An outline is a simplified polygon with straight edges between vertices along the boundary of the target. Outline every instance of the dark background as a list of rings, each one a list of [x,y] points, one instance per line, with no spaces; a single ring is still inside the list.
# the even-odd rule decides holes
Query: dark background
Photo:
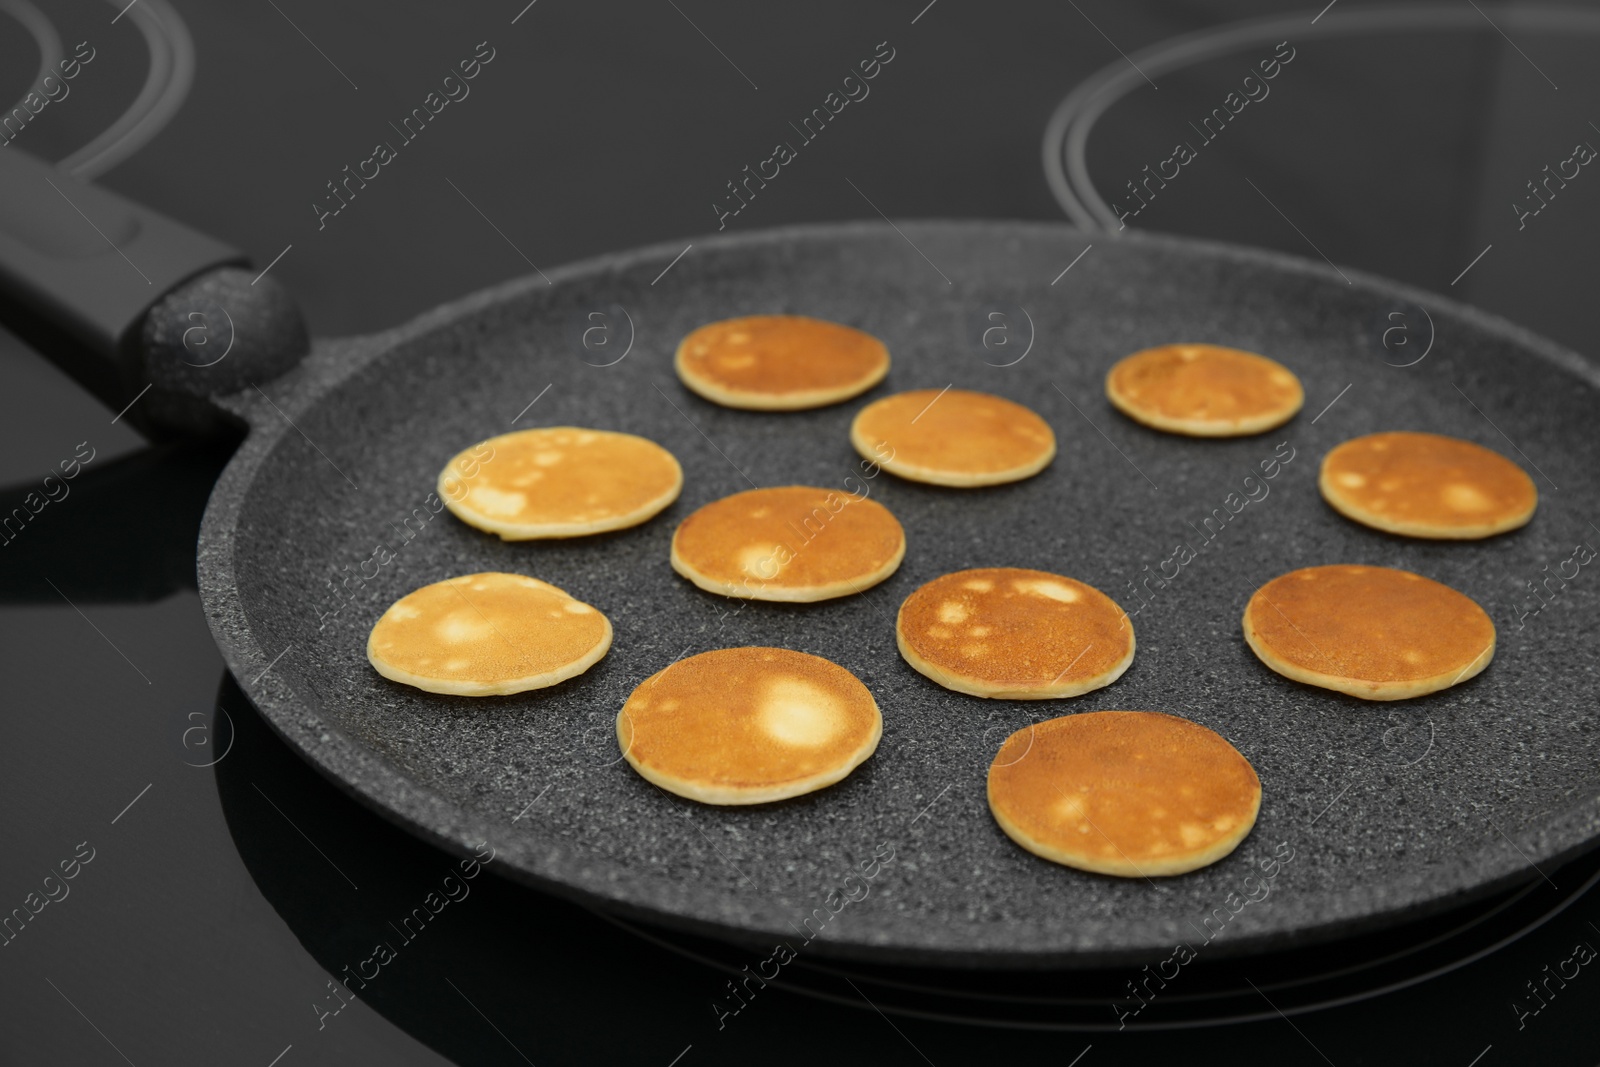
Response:
[[[20,493],[87,440],[97,456],[68,499],[47,509],[0,558],[0,910],[14,907],[83,840],[96,857],[0,956],[0,1063],[438,1063],[672,1062],[809,1062],[962,1063],[1025,1056],[1085,1064],[1276,1057],[1284,1062],[1593,1063],[1600,1058],[1600,979],[1586,973],[1521,1031],[1508,1004],[1579,939],[1600,944],[1600,900],[1592,896],[1496,955],[1412,990],[1297,1018],[1171,1034],[1027,1034],[899,1018],[771,991],[719,1032],[708,1006],[723,977],[567,904],[485,876],[353,1006],[317,1024],[328,975],[368,951],[356,928],[412,907],[451,864],[323,783],[264,729],[225,676],[193,590],[193,539],[206,489],[226,454],[192,446],[151,447],[22,343],[0,333],[0,484]],[[302,0],[181,3],[199,62],[188,103],[163,133],[102,183],[244,249],[260,268],[292,244],[275,268],[320,336],[375,331],[530,268],[715,230],[714,199],[882,40],[897,53],[871,89],[728,226],[743,230],[811,220],[879,217],[851,182],[890,217],[1062,218],[1041,171],[1041,131],[1060,98],[1093,71],[1161,38],[1283,8],[1253,3],[825,4],[762,8],[702,0],[614,5],[548,0],[503,3],[315,5]],[[1265,246],[1389,275],[1505,315],[1593,357],[1597,178],[1585,172],[1521,232],[1510,206],[1528,180],[1600,132],[1591,37],[1514,34],[1525,56],[1495,32],[1318,42],[1314,7],[1275,88],[1136,220],[1138,226]],[[115,5],[59,0],[46,6],[68,47],[87,39],[98,56],[13,147],[56,160],[94,136],[126,107],[144,78],[145,44]],[[1239,81],[1251,53],[1172,74],[1110,110],[1090,143],[1096,183],[1108,199]],[[483,40],[496,52],[471,89],[320,232],[312,202]],[[20,98],[38,67],[30,38],[0,16],[0,98]]]

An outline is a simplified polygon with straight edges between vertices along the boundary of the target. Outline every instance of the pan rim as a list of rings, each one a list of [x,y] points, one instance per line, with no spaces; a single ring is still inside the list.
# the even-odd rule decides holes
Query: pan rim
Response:
[[[498,824],[421,785],[378,752],[326,719],[270,666],[286,651],[261,647],[244,608],[233,561],[240,519],[256,476],[291,430],[290,418],[332,397],[349,378],[421,337],[490,309],[575,281],[670,259],[682,252],[682,241],[671,241],[586,259],[537,275],[518,277],[446,303],[388,330],[353,338],[319,339],[304,363],[274,384],[284,394],[274,403],[261,394],[238,394],[218,400],[252,427],[211,493],[198,540],[197,569],[202,605],[218,648],[243,693],[276,733],[329,780],[381,815],[453,854],[469,856],[478,842],[489,841],[510,861],[496,866],[517,882],[642,920],[758,946],[787,935],[767,904],[744,907],[742,925],[690,914],[680,887],[603,856],[575,848],[557,835],[497,840]],[[1214,956],[1251,954],[1290,944],[1308,944],[1415,919],[1538,875],[1532,864],[1565,858],[1600,844],[1599,793],[1516,829],[1529,863],[1514,855],[1494,861],[1483,850],[1464,852],[1451,868],[1480,874],[1470,885],[1438,890],[1439,870],[1407,872],[1381,885],[1353,885],[1317,924],[1234,934],[1210,950]],[[1497,316],[1364,271],[1336,268],[1282,253],[1178,236],[1129,231],[1113,240],[1291,273],[1321,282],[1333,281],[1447,314],[1518,346],[1600,390],[1600,370],[1575,353]],[[868,936],[820,938],[807,950],[840,957],[971,967],[1097,966],[1137,958],[1171,945],[1170,931],[1155,918],[1119,925],[1114,943],[1090,938],[1036,952],[956,944],[883,945]],[[882,236],[884,223],[859,219],[696,237],[692,244],[716,251],[814,241]],[[931,220],[901,222],[906,231],[1107,239],[1104,235],[1048,220]]]

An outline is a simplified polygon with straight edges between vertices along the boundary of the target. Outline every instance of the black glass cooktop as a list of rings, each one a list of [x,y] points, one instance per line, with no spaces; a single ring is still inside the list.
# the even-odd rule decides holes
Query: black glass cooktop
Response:
[[[1593,1064],[1599,1059],[1600,854],[1546,867],[1493,897],[1378,935],[1255,959],[1168,956],[1122,970],[997,975],[801,960],[767,981],[761,952],[651,927],[520,887],[414,840],[319,778],[268,731],[223,671],[194,593],[193,538],[226,445],[148,444],[18,339],[0,333],[0,513],[36,512],[0,545],[0,894],[0,1062],[21,1064],[622,1063],[985,1063],[1022,1058],[1065,1065],[1187,1062]],[[1252,3],[962,5],[955,0],[757,11],[735,4],[392,4],[139,5],[181,17],[190,44],[153,44],[142,12],[94,0],[0,1],[0,96],[21,100],[40,79],[39,13],[54,29],[61,57],[94,54],[0,149],[66,160],[114,124],[164,62],[168,83],[190,55],[192,82],[159,132],[98,180],[242,248],[292,289],[318,335],[374,331],[490,283],[599,252],[713,231],[838,218],[1063,218],[1040,164],[1045,122],[1076,84],[1167,39],[1282,10]],[[1600,197],[1574,144],[1600,144],[1591,42],[1580,32],[1502,32],[1493,6],[1481,31],[1319,38],[1346,12],[1309,7],[1268,97],[1245,106],[1128,224],[1277,248],[1389,275],[1511,317],[1593,357],[1592,249]],[[1088,173],[1103,198],[1129,205],[1126,183],[1175,156],[1173,144],[1276,46],[1171,69],[1106,108],[1088,141]],[[735,215],[727,185],[772,156],[774,142],[885,42],[894,60]],[[327,185],[361,164],[461,59],[491,52],[493,60],[333,216]],[[1532,190],[1547,164],[1570,177]]]

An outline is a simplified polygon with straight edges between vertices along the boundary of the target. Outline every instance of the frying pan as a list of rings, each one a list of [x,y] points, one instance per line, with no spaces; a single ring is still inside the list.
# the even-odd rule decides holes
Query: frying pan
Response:
[[[1530,591],[1600,534],[1591,524],[1600,437],[1593,430],[1600,376],[1580,358],[1494,317],[1374,278],[1274,254],[1149,235],[1105,239],[1055,224],[986,222],[850,223],[706,238],[603,257],[469,296],[384,333],[310,344],[284,291],[226,263],[231,251],[88,187],[12,157],[0,167],[9,219],[0,248],[12,319],[81,353],[72,367],[116,407],[155,381],[127,417],[184,433],[232,422],[248,431],[211,497],[198,544],[198,579],[208,621],[230,670],[269,724],[318,770],[399,824],[463,856],[487,839],[500,873],[632,917],[748,944],[756,964],[778,939],[805,953],[968,967],[1066,966],[1168,956],[1177,942],[1219,957],[1380,927],[1526,880],[1600,836],[1593,649],[1600,630],[1600,578],[1587,566],[1536,601]],[[1222,732],[1255,764],[1265,791],[1258,825],[1235,853],[1205,870],[1161,881],[1108,879],[1052,865],[1012,846],[987,813],[984,772],[1003,737],[1047,716],[1107,708],[1150,708],[1184,716]],[[752,808],[702,807],[662,793],[621,762],[612,724],[637,683],[682,655],[739,644],[791,646],[838,661],[872,688],[886,719],[879,751],[843,783],[814,795]],[[1462,686],[1401,704],[1372,704],[1284,680],[1255,661],[1239,635],[1242,606],[1259,583],[1295,567],[1337,561],[1403,567],[1443,581],[1483,603],[1500,631],[1493,665]],[[1114,686],[1065,702],[985,701],[946,691],[911,670],[895,652],[893,617],[902,597],[939,573],[979,565],[1037,566],[1089,581],[1133,610],[1139,653]],[[544,691],[479,700],[425,694],[379,678],[363,656],[368,628],[389,602],[424,583],[483,569],[532,573],[605,610],[616,628],[612,652],[585,675]],[[431,493],[438,470],[461,447],[512,428],[568,423],[644,434],[674,451],[687,471],[683,497],[661,517],[631,530],[567,541],[509,544],[457,523]],[[908,557],[893,578],[859,596],[811,605],[729,601],[701,592],[671,572],[667,547],[676,522],[703,503],[757,484],[868,488],[906,526]],[[1396,427],[1452,433],[1507,453],[1539,480],[1541,505],[1530,527],[1482,543],[1433,543],[1395,538],[1338,518],[1315,490],[1320,455],[1346,437]],[[809,412],[771,415],[717,408],[682,389],[670,368],[676,340],[703,321],[750,312],[800,312],[852,324],[885,339],[895,359],[888,381],[861,400]],[[952,384],[1024,401],[1054,426],[1061,454],[1038,478],[983,490],[943,490],[864,470],[846,438],[854,410],[884,392]],[[1100,389],[1107,366],[1133,349],[1194,339],[1268,352],[1305,382],[1307,408],[1286,427],[1255,438],[1199,441],[1147,431],[1112,412]],[[34,216],[60,191],[107,230],[127,219],[121,251],[41,239]],[[193,306],[232,321],[234,347],[223,360],[183,341]],[[1186,541],[1198,555],[1143,603],[1131,590]],[[1262,461],[1280,461],[1265,497],[1233,510]],[[1229,521],[1208,541],[1201,521],[1221,511]]]

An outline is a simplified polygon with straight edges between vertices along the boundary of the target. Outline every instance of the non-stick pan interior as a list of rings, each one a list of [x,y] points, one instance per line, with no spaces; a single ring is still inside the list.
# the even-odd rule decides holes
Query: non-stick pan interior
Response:
[[[352,374],[321,354],[297,381],[265,387],[273,401],[219,488],[201,545],[202,588],[225,654],[264,714],[320,767],[393,816],[444,842],[493,841],[501,871],[628,911],[755,943],[812,938],[809,950],[977,966],[1159,953],[1212,938],[1216,954],[1383,923],[1508,881],[1599,834],[1595,699],[1600,576],[1582,567],[1537,614],[1531,590],[1600,533],[1593,527],[1599,391],[1574,358],[1484,316],[1317,265],[1168,239],[1113,240],[1046,225],[925,224],[832,227],[700,242],[663,274],[678,247],[582,266],[446,310],[384,339]],[[985,803],[985,769],[1005,736],[1045,717],[1102,709],[1158,709],[1217,729],[1253,761],[1265,794],[1257,827],[1233,855],[1201,872],[1157,880],[1113,880],[1056,866],[1017,849],[995,826]],[[681,656],[732,645],[781,645],[834,659],[869,685],[885,715],[879,751],[844,783],[802,799],[751,808],[704,807],[664,794],[620,761],[613,721],[632,687]],[[1198,554],[1134,616],[1138,655],[1115,685],[1066,702],[985,701],[944,690],[910,669],[895,650],[893,616],[910,590],[947,571],[990,564],[1043,568],[1093,583],[1132,611],[1142,605],[1130,588],[1187,542]],[[1407,568],[1451,585],[1482,603],[1500,631],[1494,663],[1472,682],[1420,700],[1373,704],[1289,682],[1261,666],[1240,638],[1240,612],[1256,586],[1292,568],[1343,561]],[[388,603],[424,583],[484,569],[533,574],[604,610],[616,629],[613,650],[585,675],[547,691],[480,700],[431,695],[383,680],[365,661],[366,633]],[[463,446],[513,428],[571,424],[643,434],[675,452],[686,470],[682,499],[644,527],[598,537],[512,545],[463,525],[430,498],[440,467]],[[905,524],[909,550],[898,574],[865,594],[810,606],[731,601],[702,592],[672,573],[667,552],[675,524],[701,504],[747,488],[789,483],[870,492]],[[1530,527],[1483,542],[1414,542],[1363,528],[1330,511],[1315,488],[1320,456],[1347,437],[1392,428],[1452,433],[1509,455],[1536,479],[1542,500]],[[864,398],[816,411],[774,415],[721,409],[685,391],[671,370],[677,340],[709,319],[777,311],[847,322],[885,339],[894,360],[889,379]],[[997,489],[941,490],[863,469],[846,436],[854,412],[889,391],[950,386],[993,392],[1033,407],[1054,427],[1061,453],[1040,477]],[[1306,409],[1283,429],[1239,440],[1199,440],[1150,432],[1115,413],[1102,393],[1106,368],[1139,347],[1187,339],[1262,351],[1291,367],[1306,385]],[[1277,459],[1277,474],[1235,513],[1262,461]],[[1210,541],[1201,522],[1220,508],[1229,521]]]

